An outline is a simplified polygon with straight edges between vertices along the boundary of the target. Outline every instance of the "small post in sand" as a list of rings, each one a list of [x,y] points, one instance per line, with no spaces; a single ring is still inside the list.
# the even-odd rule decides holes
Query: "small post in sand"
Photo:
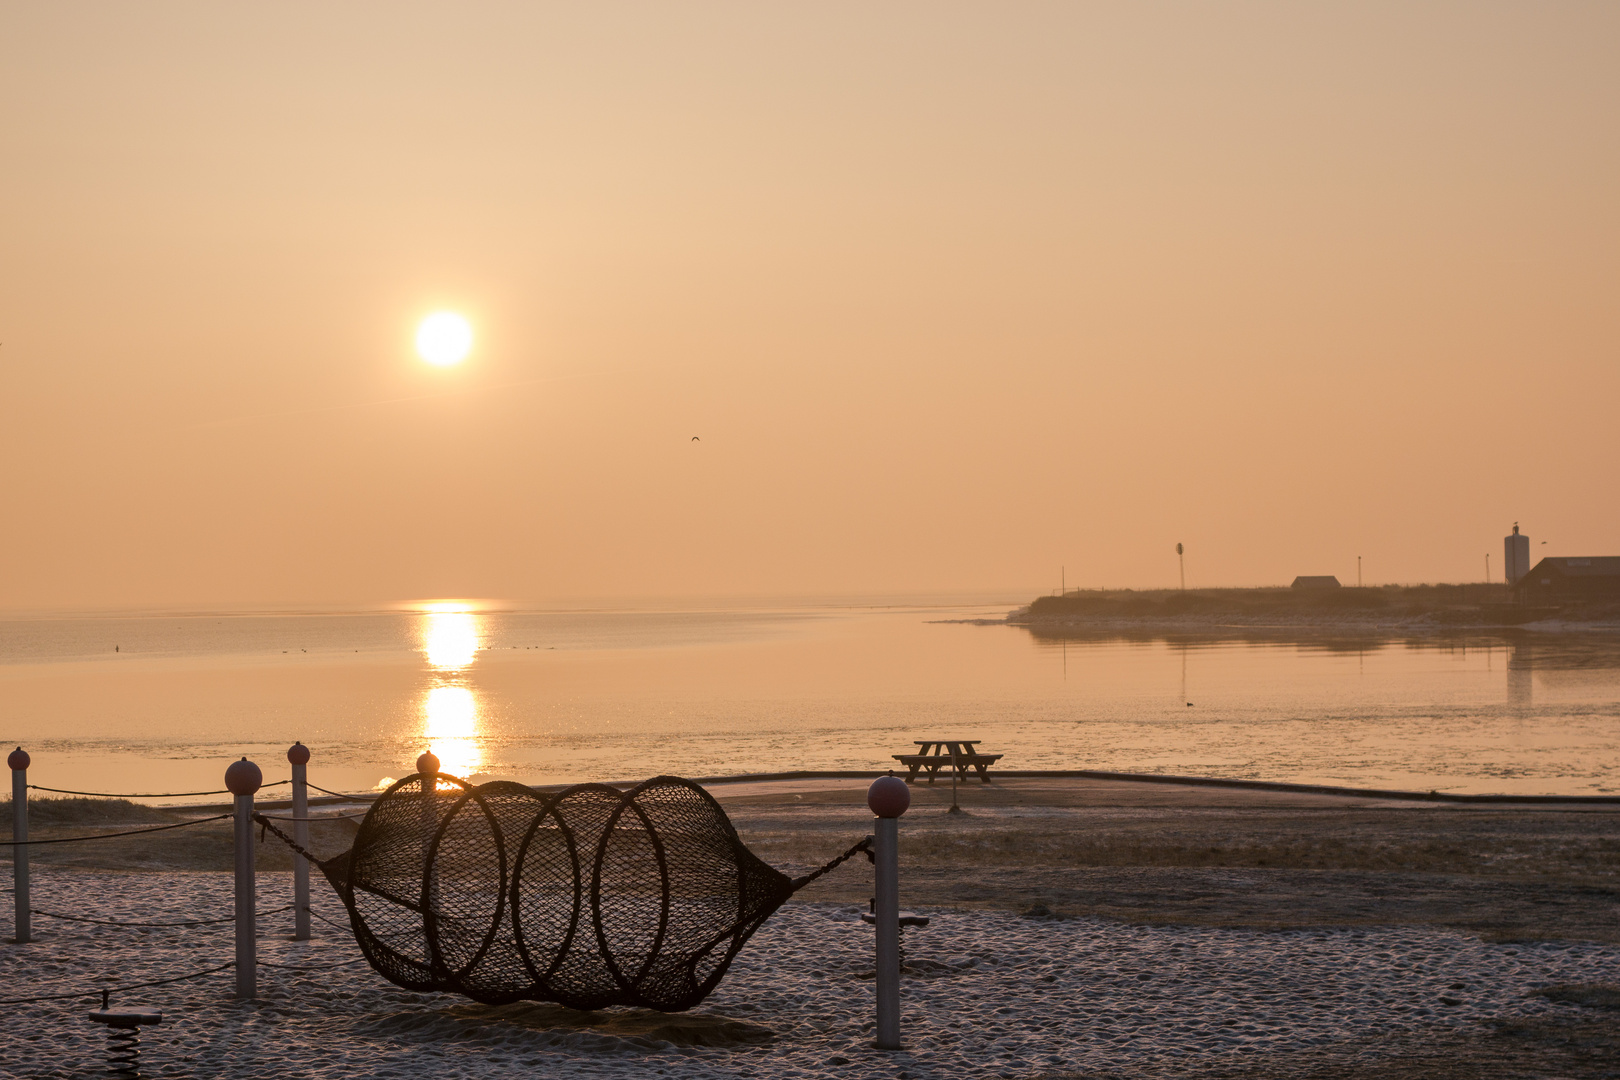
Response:
[[[262,785],[262,772],[256,764],[244,757],[227,768],[224,782],[234,796],[235,900],[235,956],[236,996],[240,999],[256,998],[256,893],[253,833],[254,794]]]
[[[286,751],[292,774],[292,805],[295,840],[299,847],[307,850],[309,846],[308,799],[307,794],[307,764],[310,758],[310,750],[299,741]],[[311,936],[309,873],[308,860],[295,852],[294,861],[294,894],[295,924],[293,940],[306,942]]]
[[[868,804],[876,818],[874,830],[876,974],[876,1047],[887,1050],[900,1050],[898,850],[898,819],[909,806],[910,797],[908,785],[891,773],[879,778],[869,787]]]
[[[20,746],[8,756],[8,764],[12,772],[12,785],[14,889],[14,943],[23,944],[31,941],[31,909],[29,891],[28,833],[27,786],[26,771],[32,759]]]

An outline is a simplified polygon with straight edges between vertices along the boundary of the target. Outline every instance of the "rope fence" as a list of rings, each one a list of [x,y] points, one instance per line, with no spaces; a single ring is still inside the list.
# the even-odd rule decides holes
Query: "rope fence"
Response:
[[[155,827],[117,832],[73,837],[39,839],[41,840],[10,840],[0,841],[0,846],[19,847],[109,839],[171,830],[231,818],[234,814],[222,814],[189,821]]]
[[[94,797],[131,799],[160,798],[175,798],[227,794],[232,794],[229,790],[206,791],[177,793],[112,793],[77,791],[44,787],[37,785],[27,785],[28,789],[59,794]],[[283,780],[263,785],[263,788],[291,784],[292,780]]]
[[[341,923],[325,916],[306,906],[303,910],[317,920],[346,934],[351,932],[351,926],[345,923]]]
[[[234,922],[236,916],[212,919],[200,919],[177,922],[146,922],[107,920],[80,916],[69,915],[31,908],[32,914],[61,920],[118,927],[157,928],[189,928],[208,925],[215,925]],[[290,904],[282,907],[256,913],[256,919],[293,910],[295,906]]]
[[[260,837],[262,843],[266,830],[274,834],[298,855],[312,862],[320,862],[316,857],[284,832],[271,823],[265,815],[254,813],[251,818],[261,826]]]
[[[261,964],[256,955],[259,920],[293,912],[294,941],[309,940],[311,916],[308,891],[308,862],[303,856],[294,860],[294,902],[258,912],[252,812],[254,795],[264,787],[292,786],[292,813],[278,819],[291,822],[306,844],[309,821],[351,819],[357,815],[310,816],[308,806],[306,766],[310,756],[308,748],[297,742],[287,753],[293,777],[265,785],[259,768],[244,757],[226,770],[224,790],[152,793],[119,793],[57,788],[26,782],[31,757],[18,746],[7,762],[12,771],[12,836],[0,842],[0,849],[10,850],[13,866],[13,900],[15,925],[14,944],[25,945],[31,941],[33,916],[79,924],[119,928],[188,930],[234,923],[236,957],[229,962],[183,976],[110,988],[109,993],[167,984],[232,969],[236,971],[236,997],[252,999],[256,994],[255,970],[260,966],[289,967],[284,965]],[[115,919],[35,908],[30,904],[29,850],[35,846],[119,839],[226,821],[234,821],[235,894],[231,916],[172,920]],[[166,824],[83,835],[29,839],[28,792],[95,798],[124,799],[159,799],[231,794],[235,802],[234,811]],[[88,993],[43,995],[3,1000],[0,1004],[22,1004],[40,1001],[60,1001],[95,996]]]
[[[170,978],[95,990],[90,992],[47,995],[42,995],[26,998],[0,999],[0,1005],[30,1004],[45,1001],[78,1000],[99,997],[103,999],[104,1005],[111,994],[181,982],[221,972],[237,966],[234,960],[214,967],[180,976]]]
[[[330,964],[312,965],[289,965],[260,960],[256,962],[259,967],[299,972],[303,971],[316,972],[333,970],[366,962],[366,957],[362,956],[353,959]]]
[[[329,790],[312,783],[307,783],[308,787],[328,795],[353,801],[374,801],[379,797],[376,793],[356,794],[349,794]]]
[[[334,964],[298,965],[259,960],[256,941],[261,920],[293,913],[293,941],[309,941],[313,919],[349,938],[351,927],[317,912],[310,905],[308,867],[316,859],[308,849],[309,822],[362,820],[365,812],[310,815],[309,788],[341,800],[366,804],[376,800],[375,794],[348,794],[307,783],[308,748],[297,742],[287,752],[292,778],[265,784],[258,766],[243,758],[225,770],[225,789],[176,792],[112,792],[59,788],[26,782],[30,756],[19,747],[7,759],[12,772],[12,837],[0,841],[0,853],[10,851],[13,867],[13,898],[16,944],[25,945],[32,940],[32,917],[90,926],[129,929],[191,930],[234,924],[235,957],[225,963],[183,975],[86,991],[0,999],[1,1006],[102,997],[104,1010],[108,995],[175,983],[235,970],[237,999],[252,999],[258,994],[255,973],[260,967],[293,973],[329,971],[367,961],[364,956]],[[119,919],[31,907],[28,851],[37,846],[120,839],[227,821],[233,820],[235,873],[233,911],[229,916],[173,919]],[[230,795],[234,801],[233,811],[163,824],[78,835],[29,838],[29,792],[88,798],[154,800]],[[293,903],[257,911],[255,819],[295,846]],[[284,823],[296,837],[287,837],[267,818],[254,812],[254,796],[260,790],[291,785],[291,812],[274,815],[274,821]]]

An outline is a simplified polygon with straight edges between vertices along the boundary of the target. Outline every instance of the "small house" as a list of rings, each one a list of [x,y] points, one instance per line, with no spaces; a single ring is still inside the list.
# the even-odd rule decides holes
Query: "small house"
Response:
[[[1324,576],[1296,576],[1291,587],[1295,589],[1319,590],[1326,589],[1339,589],[1341,585],[1336,576],[1326,575]]]
[[[1620,602],[1620,556],[1602,557],[1548,557],[1541,560],[1513,585],[1514,598],[1519,602],[1539,606],[1588,601]]]

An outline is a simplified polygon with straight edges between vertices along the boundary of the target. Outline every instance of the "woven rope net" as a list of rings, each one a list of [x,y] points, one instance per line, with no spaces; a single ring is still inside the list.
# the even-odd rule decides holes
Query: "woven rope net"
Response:
[[[861,849],[861,843],[816,873],[795,881],[760,860],[744,846],[720,805],[698,785],[676,777],[656,777],[626,791],[590,783],[547,796],[510,781],[471,785],[449,775],[415,775],[395,783],[372,805],[349,852],[319,864],[345,904],[364,956],[379,973],[405,989],[455,992],[488,1004],[544,999],[583,1010],[623,1004],[676,1012],[697,1005],[712,991],[749,937],[795,890]]]

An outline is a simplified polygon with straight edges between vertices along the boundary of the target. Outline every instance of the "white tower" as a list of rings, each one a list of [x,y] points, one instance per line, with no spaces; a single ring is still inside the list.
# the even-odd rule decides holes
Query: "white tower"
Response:
[[[1504,538],[1505,557],[1504,562],[1506,582],[1511,586],[1530,571],[1530,546],[1528,537],[1520,534],[1518,524],[1514,523],[1511,535]]]

